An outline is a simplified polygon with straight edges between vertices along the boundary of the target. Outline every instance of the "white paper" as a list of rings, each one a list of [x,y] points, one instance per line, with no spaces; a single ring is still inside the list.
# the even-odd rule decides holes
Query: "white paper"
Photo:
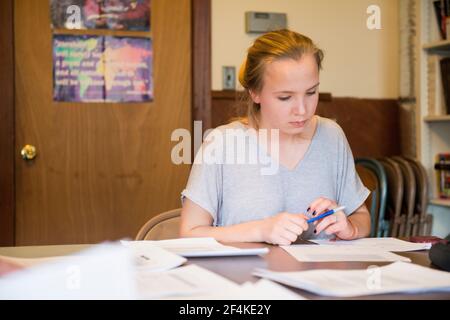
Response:
[[[180,297],[180,299],[199,300],[306,300],[305,298],[282,286],[276,283],[266,279],[261,279],[255,283],[247,282],[234,288],[231,288],[225,291],[223,290],[218,290],[204,294],[197,294],[187,297]]]
[[[254,283],[247,282],[242,285],[240,291],[234,296],[237,296],[237,299],[242,299],[249,300],[247,299],[258,300],[307,300],[300,295],[295,293],[290,290],[267,279],[262,279]],[[233,296],[228,298],[233,300]]]
[[[57,262],[65,259],[67,257],[61,256],[50,257],[34,258],[23,258],[4,256],[0,256],[0,260],[3,261],[12,263],[21,267],[30,267],[38,265],[45,263]]]
[[[356,261],[379,262],[390,262],[399,261],[410,262],[410,259],[387,251],[379,250],[374,248],[360,247],[345,245],[291,245],[289,246],[282,246],[282,248],[297,260],[303,262],[319,262]]]
[[[351,240],[350,241],[344,240],[339,240],[333,241],[324,239],[312,240],[310,241],[322,245],[348,245],[353,246],[374,248],[387,251],[398,252],[405,252],[412,251],[427,250],[431,248],[431,243],[414,243],[394,238],[361,238],[363,239]]]
[[[140,271],[138,275],[138,289],[142,298],[147,299],[175,298],[180,297],[185,299],[195,295],[210,295],[217,292],[225,292],[237,290],[240,287],[235,283],[204,268],[194,265],[189,265],[168,271],[157,273]]]
[[[154,272],[158,272],[172,269],[181,265],[188,261],[187,259],[157,246],[151,244],[138,241],[131,242],[129,241],[122,241],[122,244],[132,249],[134,254],[135,260],[136,265],[140,268],[144,268],[148,271]]]
[[[135,241],[133,242],[149,243],[184,257],[203,257],[226,256],[262,255],[268,253],[269,249],[267,248],[250,248],[242,249],[234,247],[222,245],[213,238],[181,238],[177,239],[154,241]]]
[[[445,291],[450,293],[450,273],[429,268],[409,263],[400,262],[396,262],[389,265],[381,267],[376,267],[360,270],[316,270],[293,272],[276,272],[260,269],[255,270],[253,275],[273,280],[294,287],[306,290],[319,295],[341,297],[351,297],[380,294],[393,293],[406,293],[439,292]]]
[[[130,250],[118,244],[106,244],[97,246],[72,256],[59,257],[51,259],[36,259],[40,264],[10,273],[0,278],[0,299],[49,299],[53,300],[66,299],[137,299],[135,268]]]
[[[177,269],[157,274],[153,273],[146,274],[140,272],[139,288],[141,296],[146,299],[195,300],[301,300],[305,298],[280,285],[266,279],[262,279],[254,283],[249,282],[239,285],[217,274],[196,265],[189,265]]]

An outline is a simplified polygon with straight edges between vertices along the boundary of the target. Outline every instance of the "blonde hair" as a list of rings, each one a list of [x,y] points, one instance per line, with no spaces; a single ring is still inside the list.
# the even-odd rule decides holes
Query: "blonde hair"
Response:
[[[322,70],[322,63],[324,55],[322,50],[317,47],[310,38],[296,32],[285,29],[270,32],[258,37],[248,51],[247,57],[239,70],[239,82],[245,88],[246,94],[244,99],[247,101],[247,117],[239,119],[244,123],[251,123],[257,130],[259,127],[259,119],[260,105],[253,102],[250,96],[250,91],[257,93],[261,91],[263,87],[263,77],[266,65],[269,63],[277,60],[286,59],[300,60],[304,54],[313,54],[316,60],[319,70]]]

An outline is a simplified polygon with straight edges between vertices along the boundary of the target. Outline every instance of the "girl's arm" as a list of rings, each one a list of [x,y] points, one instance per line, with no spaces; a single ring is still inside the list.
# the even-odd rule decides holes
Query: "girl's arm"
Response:
[[[371,227],[370,214],[365,205],[363,204],[348,217],[342,210],[334,214],[324,218],[318,221],[314,222],[315,228],[314,233],[318,234],[323,231],[328,235],[334,234],[338,239],[349,240],[361,238],[369,236]],[[327,210],[338,207],[337,203],[335,201],[322,197],[320,197],[312,203],[309,209],[313,216],[321,213]]]
[[[185,198],[181,215],[180,233],[180,237],[214,237],[217,241],[228,242],[266,242],[281,245],[289,245],[297,240],[299,235],[308,229],[308,225],[306,221],[306,216],[301,214],[281,213],[275,216],[262,220],[253,221],[225,227],[212,227],[213,219],[210,213],[187,198]]]
[[[353,228],[353,235],[350,237],[353,239],[368,237],[370,234],[371,225],[370,214],[364,203],[351,215],[348,218],[349,221]]]

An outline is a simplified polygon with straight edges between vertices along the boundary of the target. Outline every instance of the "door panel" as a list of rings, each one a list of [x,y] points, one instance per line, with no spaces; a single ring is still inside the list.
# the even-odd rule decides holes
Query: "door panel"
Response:
[[[154,103],[117,104],[105,103],[56,103],[52,101],[52,32],[50,25],[49,0],[15,0],[15,55],[16,141],[16,245],[82,243],[91,243],[124,237],[133,237],[144,222],[160,212],[181,206],[179,195],[186,182],[189,172],[189,166],[175,166],[170,159],[172,144],[169,137],[175,128],[191,128],[191,21],[189,0],[152,0],[152,31],[154,59]],[[27,162],[21,159],[20,151],[24,144],[35,145],[38,151],[37,159]],[[94,31],[95,34],[142,35],[135,32]],[[86,34],[86,30],[69,33]]]

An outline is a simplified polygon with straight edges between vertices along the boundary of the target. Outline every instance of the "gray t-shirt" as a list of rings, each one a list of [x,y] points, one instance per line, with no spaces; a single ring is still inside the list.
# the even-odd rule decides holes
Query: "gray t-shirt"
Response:
[[[230,150],[224,147],[223,139],[213,139],[206,147],[214,147],[215,152],[210,152],[218,161],[200,161],[205,149],[205,142],[197,154],[190,175],[186,189],[182,193],[182,201],[186,197],[210,213],[216,226],[228,226],[254,220],[260,220],[282,212],[297,213],[305,213],[310,204],[319,197],[329,198],[337,202],[339,206],[346,206],[345,212],[348,216],[362,205],[370,192],[362,183],[356,171],[353,156],[343,130],[334,121],[324,118],[318,117],[316,132],[303,158],[294,169],[290,170],[282,165],[268,155],[255,139],[246,139],[244,145],[249,150],[255,150],[262,160],[257,163],[251,162],[249,155],[243,163],[228,163]],[[251,133],[247,126],[238,121],[215,129],[213,133],[226,136],[230,128],[245,133]],[[312,238],[330,238],[323,232],[315,236],[312,225],[302,237],[305,239]],[[234,149],[235,154],[244,149],[242,145]],[[277,170],[267,170],[269,165]]]

